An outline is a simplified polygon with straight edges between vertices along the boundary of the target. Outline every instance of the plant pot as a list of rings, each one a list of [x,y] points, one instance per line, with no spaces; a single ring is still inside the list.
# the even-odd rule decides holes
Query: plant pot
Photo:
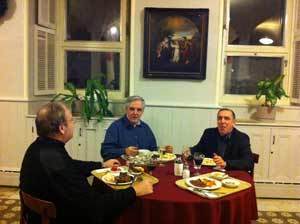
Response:
[[[260,106],[261,107],[257,107],[256,117],[255,115],[255,117],[260,120],[275,120],[276,113],[276,109],[274,107]]]
[[[80,100],[76,100],[74,101],[73,102],[71,106],[72,114],[72,115],[77,116],[81,116],[81,114],[83,106],[83,102]]]

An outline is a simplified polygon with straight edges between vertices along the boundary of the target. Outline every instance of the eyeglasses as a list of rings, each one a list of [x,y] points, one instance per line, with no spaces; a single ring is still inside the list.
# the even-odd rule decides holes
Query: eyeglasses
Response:
[[[140,112],[144,111],[142,110],[144,109],[140,108],[129,107],[129,109],[131,112],[135,111]]]

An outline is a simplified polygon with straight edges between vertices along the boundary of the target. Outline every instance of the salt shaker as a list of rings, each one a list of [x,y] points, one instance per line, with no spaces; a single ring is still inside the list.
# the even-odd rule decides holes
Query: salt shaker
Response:
[[[183,166],[183,170],[182,177],[185,179],[190,177],[190,173],[189,166],[190,165],[186,164]]]
[[[174,175],[177,176],[182,176],[183,170],[183,163],[181,158],[179,157],[177,158],[176,159],[174,165]]]

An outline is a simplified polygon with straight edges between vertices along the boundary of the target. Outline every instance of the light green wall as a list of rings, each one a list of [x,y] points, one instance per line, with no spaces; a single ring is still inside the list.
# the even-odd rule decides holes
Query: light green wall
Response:
[[[145,0],[133,0],[131,10],[131,45],[130,84],[130,94],[137,94],[143,96],[146,100],[148,104],[182,106],[212,106],[217,105],[217,95],[218,51],[221,49],[218,49],[220,36],[220,8],[221,0],[187,0],[183,1],[165,0],[153,0],[149,1]],[[143,58],[144,7],[171,8],[209,8],[209,27],[208,38],[207,59],[206,80],[202,81],[188,80],[156,80],[143,78]]]
[[[8,1],[8,9],[5,15],[0,18],[0,98],[19,99],[23,99],[25,94],[25,90],[24,86],[25,82],[24,65],[24,39],[25,35],[24,28],[25,13],[24,6],[24,0],[15,0],[13,1]]]

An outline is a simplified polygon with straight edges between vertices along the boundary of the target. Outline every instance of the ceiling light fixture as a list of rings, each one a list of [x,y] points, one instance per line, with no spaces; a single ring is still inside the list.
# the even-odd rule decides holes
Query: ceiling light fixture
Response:
[[[272,39],[267,37],[262,37],[264,38],[260,38],[259,41],[261,44],[265,45],[269,45],[273,43],[274,41]]]

